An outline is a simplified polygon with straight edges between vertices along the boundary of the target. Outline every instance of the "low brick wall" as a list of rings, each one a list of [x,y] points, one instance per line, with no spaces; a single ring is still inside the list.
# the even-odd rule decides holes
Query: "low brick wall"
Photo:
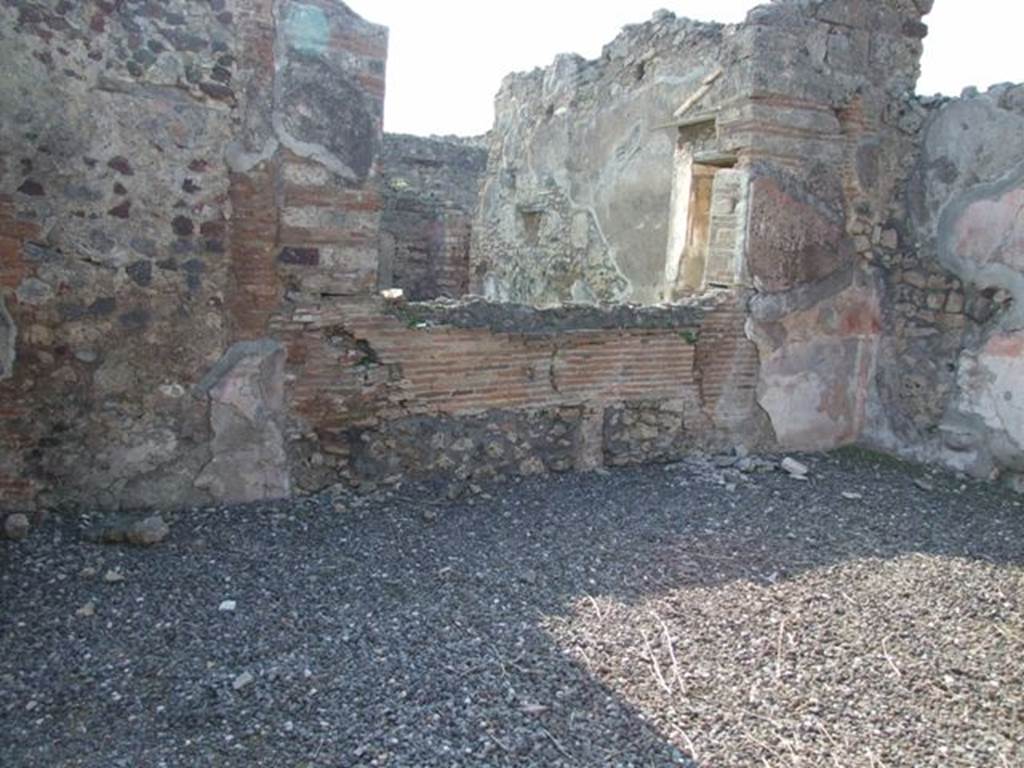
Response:
[[[726,294],[686,306],[637,309],[561,308],[549,311],[487,303],[390,305],[376,298],[297,307],[272,319],[272,333],[287,346],[288,409],[297,423],[293,439],[293,471],[299,487],[309,491],[341,477],[354,481],[446,474],[462,479],[676,459],[689,451],[741,439],[749,444],[762,440],[754,398],[757,358],[736,319],[744,298]],[[730,390],[730,407],[722,409],[724,379],[753,366],[748,386]],[[723,328],[731,329],[736,338],[723,338]]]

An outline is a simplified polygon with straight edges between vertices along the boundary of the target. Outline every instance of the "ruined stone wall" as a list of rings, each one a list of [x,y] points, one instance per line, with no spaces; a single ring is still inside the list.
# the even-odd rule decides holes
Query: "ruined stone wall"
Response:
[[[480,287],[492,295],[538,302],[629,298],[644,301],[706,289],[709,284],[738,284],[752,289],[748,333],[759,351],[758,398],[781,445],[816,450],[857,441],[986,476],[1001,473],[1017,480],[1024,469],[1024,418],[1018,400],[1022,369],[1021,294],[1022,95],[1020,86],[1004,86],[955,100],[921,101],[913,94],[931,1],[793,2],[758,7],[739,27],[699,27],[665,16],[625,31],[596,63],[566,56],[547,69],[508,78],[501,92],[479,227]],[[685,195],[702,182],[711,201],[705,262],[689,262],[679,233],[686,230]],[[643,258],[652,260],[641,272],[653,277],[664,254],[663,282],[657,290],[638,291],[628,272]],[[678,130],[674,180],[669,178],[669,160],[656,125]],[[697,164],[709,175],[720,166],[714,188],[698,179]],[[634,249],[619,249],[625,229],[634,230]],[[643,186],[630,177],[634,166],[645,169]],[[668,231],[657,227],[668,208]],[[678,65],[687,77],[666,76]]]
[[[280,410],[283,352],[264,338],[268,320],[290,292],[356,292],[374,286],[380,201],[373,182],[380,137],[387,32],[364,22],[335,0],[212,0],[205,2],[18,0],[0,6],[0,292],[0,501],[4,507],[71,502],[101,505],[173,505],[289,493]]]
[[[682,299],[662,307],[535,307],[484,302],[386,303],[377,287],[396,283],[416,294],[462,293],[479,152],[465,146],[382,135],[386,33],[335,0],[211,0],[207,3],[10,0],[0,6],[0,423],[0,507],[165,507],[280,497],[333,485],[431,475],[464,479],[673,459],[699,447],[828,448],[859,440],[977,472],[1024,470],[1024,422],[1018,402],[1021,371],[1021,89],[1008,87],[950,102],[924,103],[913,96],[928,1],[779,2],[753,10],[744,26],[699,25],[664,14],[624,32],[596,63],[563,56],[548,70],[510,78],[503,87],[475,234],[474,282],[493,297],[538,302]],[[424,262],[412,257],[425,228],[441,228],[440,247]]]
[[[196,453],[209,428],[202,408],[185,395],[190,381],[220,354],[229,333],[218,306],[227,274],[225,234],[227,175],[220,157],[232,131],[232,105],[248,74],[238,72],[237,21],[225,5],[55,2],[4,3],[0,11],[0,220],[0,298],[9,328],[4,380],[0,384],[0,495],[8,505],[29,502],[37,492],[67,485],[90,496],[120,495],[139,498],[153,490],[144,478],[152,472],[197,474],[206,459]]]
[[[472,224],[478,206],[479,190],[488,155],[482,141],[431,138],[386,134],[380,159],[383,206],[380,247],[379,288],[401,288],[409,299],[419,301],[443,297],[456,298],[464,295],[469,291]]]
[[[753,349],[741,336],[745,314],[731,294],[649,316],[611,310],[583,318],[551,318],[522,307],[386,307],[375,296],[383,187],[394,191],[399,175],[379,178],[386,34],[334,0],[187,3],[25,2],[3,4],[0,99],[0,502],[3,507],[163,507],[281,497],[334,484],[430,473],[466,478],[674,458],[696,446],[760,437],[753,399]],[[471,149],[395,139],[396,164],[418,195],[438,203],[444,217],[470,210],[480,154]],[[726,379],[737,372],[745,385],[731,390]],[[468,243],[466,230],[451,226],[452,238]],[[459,161],[442,174],[435,160]]]
[[[572,300],[653,303],[669,297],[664,275],[677,129],[671,117],[683,98],[719,67],[729,67],[721,25],[701,24],[662,12],[649,22],[626,28],[595,62],[576,56],[559,56],[551,67],[506,77],[497,98],[486,181],[483,187],[474,248],[474,291],[498,299],[546,305]]]
[[[386,31],[362,20],[337,0],[182,3],[26,2],[0,5],[0,61],[7,76],[0,85],[0,507],[164,507],[282,497],[331,485],[431,474],[465,479],[676,458],[697,447],[755,444],[768,436],[754,401],[757,353],[743,335],[745,298],[726,291],[677,308],[540,311],[508,304],[384,304],[377,294],[382,209],[388,233],[407,191],[422,207],[410,211],[417,226],[431,217],[464,250],[482,154],[472,147],[392,136],[382,177],[381,158]],[[452,278],[440,260],[431,263],[431,290],[461,292],[468,272]]]
[[[858,440],[869,420],[883,326],[882,303],[886,258],[903,246],[906,216],[901,193],[912,170],[923,116],[914,94],[930,2],[906,0],[851,2],[785,0],[754,9],[740,26],[703,25],[660,13],[650,22],[625,29],[596,62],[561,56],[550,68],[508,78],[500,91],[474,252],[478,289],[491,296],[544,304],[568,300],[653,302],[699,293],[717,285],[752,291],[748,334],[759,350],[758,398],[782,445],[819,450]]]
[[[908,213],[900,237],[890,237],[890,250],[885,278],[886,332],[879,365],[879,400],[876,426],[865,437],[874,444],[924,461],[935,461],[982,476],[1003,472],[1011,477],[1024,471],[1024,414],[1020,382],[1024,382],[1024,314],[1024,122],[1024,86],[1002,85],[982,94],[972,92],[959,99],[926,101],[919,107],[924,124],[913,174],[906,189]]]

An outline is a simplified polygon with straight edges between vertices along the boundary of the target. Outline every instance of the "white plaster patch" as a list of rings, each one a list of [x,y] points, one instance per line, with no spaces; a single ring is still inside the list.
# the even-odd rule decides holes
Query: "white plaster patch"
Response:
[[[940,262],[965,281],[983,286],[1004,288],[1014,294],[1015,302],[1000,322],[1003,328],[1018,329],[1024,327],[1024,166],[1019,166],[1013,174],[995,183],[976,186],[945,208],[938,226]]]
[[[823,447],[833,447],[835,434],[840,426],[822,410],[821,405],[824,393],[828,387],[818,374],[810,370],[793,375],[763,375],[760,387],[759,403],[769,415],[780,445],[791,448],[817,449]]]
[[[1020,450],[1024,450],[1024,355],[1024,332],[996,334],[979,353],[964,355],[958,374],[958,383],[961,391],[959,407],[962,412],[979,417],[988,428],[1002,435]]]
[[[955,225],[956,251],[960,258],[981,264],[1000,263],[1017,270],[1024,270],[1024,185],[1006,191],[1001,197],[977,201],[969,206]]]
[[[256,152],[247,152],[242,143],[233,141],[228,143],[225,149],[225,160],[230,170],[239,173],[247,173],[261,163],[271,159],[280,145],[279,141],[272,137],[265,140],[263,148]]]
[[[325,168],[317,165],[299,164],[284,164],[283,171],[283,177],[288,182],[304,186],[325,186],[329,184],[331,179],[329,171]]]
[[[184,387],[177,383],[160,385],[159,390],[163,396],[173,399],[179,399],[185,395],[186,391]]]
[[[866,416],[869,385],[874,377],[874,364],[877,353],[877,337],[867,336],[862,338],[844,338],[826,337],[806,342],[789,343],[763,361],[757,392],[758,402],[769,416],[780,445],[788,449],[813,450],[829,450],[848,443],[860,436]]]
[[[346,226],[346,216],[343,212],[327,208],[310,206],[290,207],[282,210],[281,217],[283,225],[292,227],[312,229],[342,227]]]

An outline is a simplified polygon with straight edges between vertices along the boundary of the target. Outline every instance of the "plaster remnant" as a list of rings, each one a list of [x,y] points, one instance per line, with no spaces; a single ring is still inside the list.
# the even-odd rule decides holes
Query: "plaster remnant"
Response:
[[[1012,331],[993,335],[980,351],[965,353],[958,374],[960,397],[956,405],[961,412],[978,417],[984,425],[986,433],[983,438],[985,447],[994,454],[999,464],[1019,471],[1024,470],[1024,397],[1020,386],[1024,378],[1024,331]]]
[[[283,22],[284,33],[290,47],[302,52],[317,55],[322,55],[326,52],[330,35],[330,24],[327,16],[322,9],[316,6],[300,3],[294,3],[288,9]]]
[[[0,295],[0,381],[13,377],[16,358],[17,327],[6,307],[5,296]]]
[[[280,144],[300,157],[313,160],[349,182],[366,180],[380,142],[380,119],[375,113],[377,107],[360,82],[358,73],[347,69],[327,53],[334,23],[321,8],[288,0],[275,0],[274,11],[278,32],[274,45],[276,76],[274,80],[271,122]],[[339,10],[340,18],[357,27],[368,26],[345,6]]]
[[[291,487],[282,429],[278,422],[283,417],[284,399],[284,346],[273,340],[266,339],[252,342],[241,342],[233,346],[205,377],[197,389],[209,397],[212,458],[196,480],[196,487],[207,491],[221,503],[239,503],[288,497]]]
[[[1010,292],[1015,299],[1011,310],[1002,319],[1002,326],[1009,331],[1024,328],[1024,162],[1004,178],[993,183],[977,185],[947,207],[943,212],[938,225],[939,257],[942,263],[964,281],[984,287],[1001,288]]]
[[[274,137],[268,137],[259,151],[255,152],[248,152],[240,142],[231,142],[226,145],[224,157],[227,165],[232,172],[243,174],[248,173],[262,163],[271,159],[280,146],[280,142]]]

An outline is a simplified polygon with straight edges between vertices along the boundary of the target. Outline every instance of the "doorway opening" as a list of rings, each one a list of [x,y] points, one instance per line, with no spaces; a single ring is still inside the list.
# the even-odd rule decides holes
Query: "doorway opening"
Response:
[[[666,265],[666,284],[671,292],[671,298],[703,292],[712,288],[726,288],[744,284],[744,259],[749,173],[737,166],[737,155],[720,152],[716,147],[717,133],[715,116],[709,116],[680,126],[675,159],[675,175],[672,198],[669,241]]]

